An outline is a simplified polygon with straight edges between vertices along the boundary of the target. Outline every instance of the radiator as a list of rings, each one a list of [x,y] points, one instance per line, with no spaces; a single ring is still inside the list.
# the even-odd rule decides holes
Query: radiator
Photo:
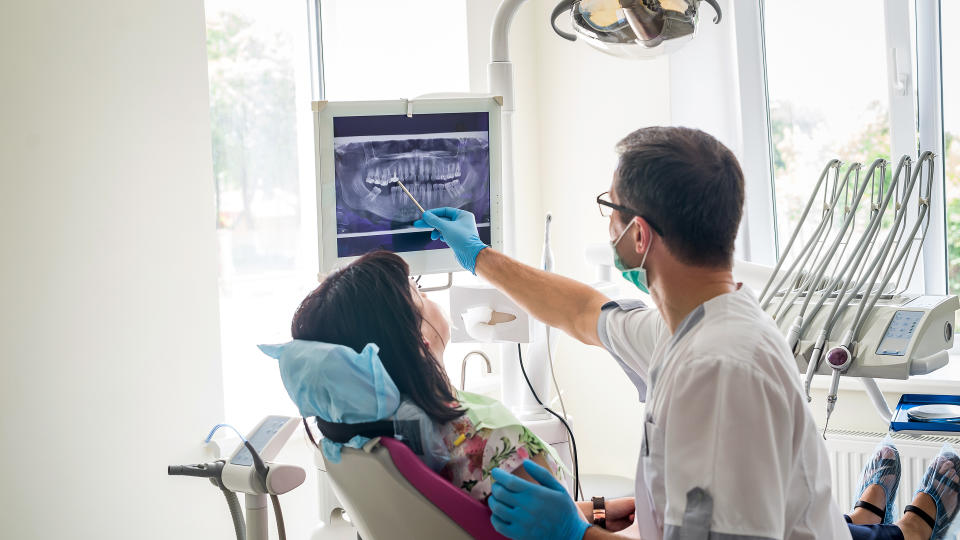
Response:
[[[844,512],[850,512],[855,497],[861,472],[866,462],[872,455],[877,445],[887,434],[884,433],[837,430],[828,430],[826,443],[833,475],[833,495]],[[930,461],[946,442],[960,447],[960,437],[929,435],[909,435],[896,433],[891,435],[900,454],[902,470],[900,489],[897,496],[897,507],[898,511],[911,502],[915,491]]]

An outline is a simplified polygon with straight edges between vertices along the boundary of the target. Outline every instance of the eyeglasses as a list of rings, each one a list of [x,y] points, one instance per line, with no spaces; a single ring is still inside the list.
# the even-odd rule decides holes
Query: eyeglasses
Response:
[[[659,236],[664,236],[660,228],[648,218],[639,212],[624,206],[613,203],[609,199],[609,190],[597,196],[596,200],[600,213],[604,217],[610,217],[614,210],[630,215],[644,218],[644,219]]]

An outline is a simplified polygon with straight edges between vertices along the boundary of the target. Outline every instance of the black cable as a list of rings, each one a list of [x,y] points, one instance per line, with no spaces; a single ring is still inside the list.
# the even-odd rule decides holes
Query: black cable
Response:
[[[583,500],[583,495],[579,480],[579,474],[577,448],[574,435],[571,428],[563,417],[545,405],[541,400],[534,389],[525,369],[523,362],[521,345],[518,342],[518,356],[522,373],[525,379],[531,392],[538,403],[548,412],[560,420],[560,421],[566,429],[570,437],[573,449],[574,477],[574,498],[577,500]],[[576,497],[579,492],[579,499]]]
[[[267,484],[268,468],[257,451],[249,441],[244,441],[244,445],[250,453],[258,478],[261,482],[264,493],[270,493]],[[273,505],[277,526],[279,539],[286,540],[285,527],[278,498],[275,494],[270,494]]]
[[[249,441],[245,440],[242,442],[251,455],[252,461],[256,472],[257,477],[260,481],[264,493],[268,493],[267,484],[267,480],[268,468],[257,451]]]

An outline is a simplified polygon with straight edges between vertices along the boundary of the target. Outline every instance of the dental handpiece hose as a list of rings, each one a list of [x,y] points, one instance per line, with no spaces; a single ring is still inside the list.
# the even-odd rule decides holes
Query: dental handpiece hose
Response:
[[[827,332],[824,328],[818,335],[808,363],[804,381],[804,390],[808,402],[812,402],[811,388],[813,378],[819,366],[822,353],[827,337]]]
[[[862,164],[854,163],[847,171],[844,178],[843,185],[848,187],[851,176],[856,173],[854,184],[854,194],[850,204],[851,210],[846,215],[838,233],[829,247],[821,258],[819,251],[826,244],[821,244],[817,256],[813,262],[813,270],[806,286],[800,289],[806,291],[805,297],[787,337],[789,346],[795,351],[801,337],[801,330],[805,324],[807,310],[819,284],[823,280],[826,269],[837,252],[846,232],[850,227],[869,181],[859,182],[859,174]],[[835,208],[842,190],[836,193],[830,207]],[[876,162],[870,167],[867,178],[871,177],[876,166]],[[788,297],[786,294],[781,301],[781,308],[785,307]]]
[[[827,322],[816,338],[815,345],[810,357],[804,379],[804,389],[808,402],[812,400],[811,392],[812,380],[821,363],[827,339],[845,309],[849,306],[849,302],[840,301],[846,297],[852,300],[859,286],[855,286],[853,294],[847,296],[857,270],[866,255],[873,240],[879,232],[883,216],[890,202],[893,188],[886,194],[853,253],[827,290],[834,290],[840,285],[835,301],[827,318]],[[899,175],[905,162],[902,158],[891,182],[892,188],[898,185]],[[814,313],[818,312],[829,296],[824,294],[814,309]],[[878,263],[878,257],[869,268],[870,273]],[[806,328],[801,328],[799,333],[803,333]],[[884,244],[885,250],[889,241]],[[869,173],[873,174],[873,166]]]
[[[835,347],[827,354],[827,361],[834,370],[830,393],[827,398],[827,418],[824,430],[824,439],[829,418],[835,407],[838,396],[839,379],[840,375],[848,370],[852,360],[851,351],[854,347],[853,339],[859,332],[864,322],[878,300],[896,268],[909,251],[909,244],[905,245],[892,261],[875,293],[870,294],[877,282],[878,275],[882,267],[878,262],[887,256],[893,237],[893,233],[905,215],[906,209],[901,209],[897,214],[890,234],[879,254],[872,273],[869,278],[864,281],[865,288],[863,296],[852,324],[841,342],[848,345]],[[926,207],[921,207],[917,221],[910,233],[910,238],[915,235],[926,212]],[[912,193],[920,167],[911,174],[909,183],[906,187],[906,194]]]

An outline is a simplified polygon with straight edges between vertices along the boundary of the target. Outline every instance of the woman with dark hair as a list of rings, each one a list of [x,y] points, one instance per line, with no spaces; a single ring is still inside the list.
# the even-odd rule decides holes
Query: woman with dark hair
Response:
[[[482,397],[455,391],[442,365],[443,352],[450,336],[449,324],[439,306],[427,297],[408,276],[409,269],[405,261],[393,253],[379,251],[367,254],[346,267],[331,274],[302,301],[294,316],[291,330],[293,339],[347,346],[359,353],[369,343],[377,344],[379,360],[399,391],[401,397],[417,406],[437,426],[449,459],[440,471],[443,476],[475,498],[483,501],[489,496],[491,488],[491,470],[496,467],[529,479],[521,465],[528,457],[561,478],[557,459],[550,448],[514,418],[505,426],[501,418],[510,414],[500,403]],[[484,408],[497,408],[499,422],[492,428],[469,413],[470,404],[481,402]],[[318,423],[322,429],[324,422],[318,418]]]

